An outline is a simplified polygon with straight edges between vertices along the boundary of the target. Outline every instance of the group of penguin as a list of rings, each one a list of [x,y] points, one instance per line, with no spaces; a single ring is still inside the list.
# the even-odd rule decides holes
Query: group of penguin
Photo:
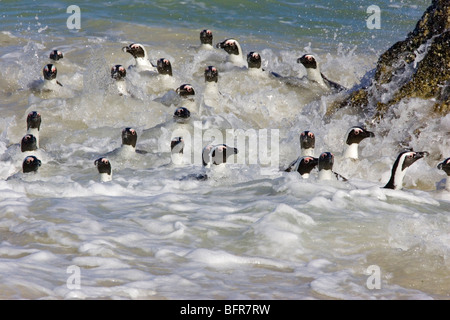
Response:
[[[333,171],[334,155],[330,152],[322,152],[318,158],[314,157],[315,135],[310,131],[305,131],[300,134],[300,142],[301,154],[297,159],[291,162],[287,168],[281,170],[287,172],[298,172],[304,179],[308,178],[313,169],[318,167],[318,180],[348,179]],[[250,52],[245,59],[240,45],[237,40],[230,38],[216,44],[216,48],[223,49],[228,55],[227,61],[240,68],[244,68],[251,72],[264,72],[275,79],[291,84],[297,84],[295,77],[286,77],[274,72],[267,72],[261,68],[261,55],[256,52]],[[21,142],[21,151],[29,153],[22,162],[22,173],[37,172],[41,164],[41,160],[31,153],[39,148],[39,133],[41,122],[41,115],[34,110],[27,115],[27,132]],[[165,58],[158,59],[156,65],[149,60],[145,47],[141,44],[133,43],[122,48],[123,52],[131,54],[135,61],[135,65],[131,67],[138,72],[151,72],[168,77],[172,77],[172,67],[170,61]],[[407,168],[420,159],[428,155],[426,151],[420,152],[409,150],[399,153],[392,167],[390,179],[384,188],[401,190]],[[306,68],[307,73],[306,80],[320,87],[327,92],[339,92],[347,90],[344,86],[329,80],[321,73],[319,65],[315,57],[311,54],[306,54],[296,60]],[[224,144],[204,146],[202,154],[203,166],[222,166],[226,164],[229,157],[238,153],[237,149]],[[364,139],[374,137],[374,133],[360,126],[356,126],[349,129],[346,136],[346,149],[344,153],[344,158],[358,159],[358,145]],[[56,79],[57,71],[55,64],[49,63],[43,69],[44,80],[39,90],[52,91],[63,85]],[[122,149],[132,153],[136,152],[146,153],[136,149],[137,131],[131,128],[125,128],[122,132]],[[120,95],[128,95],[124,80],[127,69],[121,65],[114,65],[111,69],[111,78],[115,80]],[[108,157],[104,156],[93,161],[100,175],[101,181],[110,181],[112,177],[112,167]],[[205,29],[200,32],[200,50],[213,50],[213,36],[211,30]],[[183,153],[184,142],[182,137],[176,137],[171,140],[172,157]],[[438,169],[443,170],[447,175],[445,190],[450,191],[450,157],[436,165]],[[205,83],[216,83],[218,76],[217,68],[210,66],[205,69]],[[184,84],[174,90],[181,97],[188,97],[196,93],[190,84]],[[174,118],[183,121],[190,118],[189,108],[179,107],[174,111]],[[55,50],[50,53],[50,60],[57,61],[63,58],[63,54],[59,50]],[[207,175],[197,175],[198,180],[207,180]]]

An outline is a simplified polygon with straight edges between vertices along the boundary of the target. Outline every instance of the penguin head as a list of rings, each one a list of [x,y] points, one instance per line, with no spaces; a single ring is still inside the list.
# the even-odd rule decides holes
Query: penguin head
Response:
[[[186,123],[190,118],[190,112],[187,108],[183,107],[180,107],[176,109],[173,116],[176,122],[181,123]]]
[[[227,160],[229,157],[238,153],[238,149],[233,147],[231,147],[225,144],[221,144],[213,147],[210,153],[211,160],[213,165],[219,165],[227,162]]]
[[[200,32],[200,38],[201,44],[207,44],[212,45],[213,43],[213,35],[211,30],[205,29]]]
[[[332,170],[334,162],[334,156],[332,153],[328,152],[324,152],[319,156],[318,161],[318,167],[319,171],[324,170]]]
[[[55,66],[52,64],[47,64],[43,69],[43,73],[44,79],[48,80],[52,80],[56,78],[57,74],[57,71],[56,66]]]
[[[213,66],[208,66],[205,70],[204,74],[205,78],[205,82],[218,82],[218,78],[219,74],[217,68]]]
[[[137,131],[133,129],[128,127],[122,130],[122,144],[125,145],[129,145],[133,147],[134,148],[136,147],[137,139]]]
[[[228,39],[216,44],[217,49],[218,48],[224,49],[228,54],[235,55],[239,55],[241,54],[240,50],[240,46],[236,39]]]
[[[425,151],[423,152],[408,151],[404,151],[399,154],[397,158],[399,164],[401,164],[401,170],[403,171],[410,166],[415,162],[420,159],[424,157],[429,155],[429,153]]]
[[[184,84],[182,85],[176,89],[176,93],[180,96],[184,98],[195,95],[195,92],[193,87],[189,84]]]
[[[22,166],[23,173],[36,172],[37,172],[39,167],[41,166],[41,162],[37,157],[33,156],[27,156],[24,160]]]
[[[164,75],[168,75],[172,76],[172,68],[171,64],[169,60],[165,58],[160,58],[157,62],[157,69],[158,73]]]
[[[299,175],[308,174],[318,165],[318,163],[319,159],[314,157],[306,156],[304,157],[302,157],[298,166],[298,167],[297,171],[301,174]]]
[[[143,45],[138,43],[133,43],[128,46],[122,48],[122,51],[130,53],[134,58],[145,58],[147,55],[147,53]]]
[[[307,149],[314,148],[315,146],[315,134],[309,131],[303,131],[300,135],[300,143],[301,149]]]
[[[27,134],[22,138],[21,143],[21,152],[32,151],[34,151],[38,149],[37,144],[37,140],[35,136],[31,134]]]
[[[40,130],[41,120],[41,114],[35,111],[31,111],[27,116],[27,130],[31,128],[32,129],[36,129]]]
[[[126,69],[121,65],[116,65],[111,68],[111,77],[116,80],[121,80],[125,78],[126,76]]]
[[[348,145],[355,144],[353,143],[359,144],[362,140],[366,138],[370,138],[375,136],[373,132],[369,131],[362,127],[356,126],[350,128],[347,134],[346,144]]]
[[[247,56],[247,58],[248,68],[254,68],[258,69],[261,68],[262,59],[261,58],[260,54],[257,52],[250,52]]]
[[[101,157],[94,161],[94,165],[97,167],[98,171],[100,174],[105,173],[111,176],[112,170],[110,161],[106,158],[105,157]]]
[[[49,58],[52,60],[57,61],[63,58],[63,53],[61,51],[57,50],[52,50],[49,56]]]
[[[184,139],[181,137],[174,137],[171,141],[171,152],[174,153],[178,153],[182,154],[183,153],[184,143]]]
[[[313,55],[309,54],[306,54],[301,57],[297,59],[297,63],[301,63],[304,67],[308,69],[308,68],[317,69],[318,65],[318,64],[315,57]]]
[[[450,175],[450,157],[449,157],[442,162],[438,164],[437,168],[444,171],[449,177]]]

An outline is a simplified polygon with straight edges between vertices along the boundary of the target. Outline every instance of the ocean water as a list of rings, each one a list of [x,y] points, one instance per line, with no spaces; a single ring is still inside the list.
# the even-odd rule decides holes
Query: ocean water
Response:
[[[443,190],[446,176],[436,165],[450,155],[450,116],[439,118],[429,116],[433,101],[415,99],[401,102],[378,124],[350,111],[325,119],[326,107],[340,95],[319,94],[315,87],[299,89],[272,78],[258,78],[228,62],[223,49],[200,50],[199,32],[204,29],[212,30],[215,44],[229,38],[237,38],[245,55],[253,50],[261,53],[263,69],[287,76],[305,76],[305,69],[295,61],[305,53],[315,53],[325,76],[349,88],[357,87],[375,66],[379,55],[411,32],[431,1],[418,0],[346,1],[99,1],[86,4],[69,1],[0,1],[0,258],[0,299],[274,299],[450,299],[450,192]],[[299,134],[306,129],[316,133],[315,157],[325,150],[335,153],[335,169],[349,181],[320,181],[315,170],[308,179],[281,170],[300,154]],[[133,66],[135,60],[121,48],[137,41],[144,45],[152,62],[160,58],[170,59],[173,69],[172,83],[167,84],[157,77],[127,69],[126,83],[131,95],[119,95],[109,72],[113,65]],[[17,146],[27,130],[26,117],[33,110],[42,115],[37,154],[42,163],[37,173],[21,174],[23,155]],[[414,163],[406,173],[402,190],[383,190],[398,152],[405,148],[429,152],[429,156]],[[239,149],[238,156],[219,171],[201,166],[201,150],[209,142],[224,142]],[[183,126],[173,122],[173,111],[187,101],[176,100],[173,89],[188,82],[195,90],[194,103],[202,109],[191,114],[191,122]],[[347,128],[364,123],[376,136],[362,141],[359,147],[360,159],[352,162],[342,158]],[[53,92],[38,93],[31,88],[43,79],[42,72],[52,50],[59,49],[65,57],[56,63],[58,80],[64,85]],[[121,131],[132,126],[138,134],[137,148],[149,152],[125,159],[108,154],[121,146]],[[211,64],[219,70],[218,86],[222,95],[213,107],[207,100],[203,70]],[[170,153],[170,138],[182,133],[186,143],[184,163],[176,164]],[[107,154],[113,168],[112,181],[102,182],[93,162]],[[381,21],[379,30],[367,28],[368,6],[379,5]],[[80,8],[80,29],[69,29],[73,25],[71,4]],[[203,182],[191,177],[206,170],[210,178]]]

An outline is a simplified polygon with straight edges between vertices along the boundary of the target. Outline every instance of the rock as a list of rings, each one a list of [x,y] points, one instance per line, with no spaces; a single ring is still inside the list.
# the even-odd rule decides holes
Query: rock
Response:
[[[364,88],[360,88],[352,92],[346,98],[334,102],[329,108],[327,114],[331,115],[341,108],[347,107],[368,114],[375,119],[382,118],[387,111],[401,100],[410,98],[435,99],[434,112],[439,116],[449,113],[450,109],[450,96],[449,92],[450,76],[450,0],[433,0],[431,5],[425,12],[413,31],[409,34],[405,40],[396,43],[380,56],[370,85]]]

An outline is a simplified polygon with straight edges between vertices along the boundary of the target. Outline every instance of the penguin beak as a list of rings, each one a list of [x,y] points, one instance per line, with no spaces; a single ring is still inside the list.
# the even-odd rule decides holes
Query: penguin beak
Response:
[[[429,152],[425,151],[421,152],[415,152],[414,159],[416,159],[417,160],[427,156],[429,156]]]
[[[365,130],[363,133],[366,138],[370,138],[375,137],[375,134],[373,132]]]

